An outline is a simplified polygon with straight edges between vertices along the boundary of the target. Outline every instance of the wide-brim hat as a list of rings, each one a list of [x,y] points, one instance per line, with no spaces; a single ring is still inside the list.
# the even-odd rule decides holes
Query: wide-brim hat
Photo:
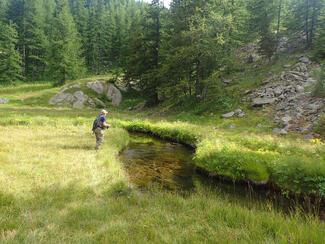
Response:
[[[108,114],[108,111],[104,109],[103,110],[102,109],[100,113],[105,115]]]

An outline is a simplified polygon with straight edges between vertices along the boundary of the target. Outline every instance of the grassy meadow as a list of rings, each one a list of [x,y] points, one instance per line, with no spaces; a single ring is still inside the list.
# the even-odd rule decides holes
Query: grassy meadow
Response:
[[[91,131],[91,125],[97,111],[87,109],[79,111],[66,108],[55,108],[47,105],[48,98],[57,92],[58,88],[52,88],[49,83],[0,88],[0,96],[11,99],[10,104],[0,105],[0,243],[142,243],[146,242],[163,243],[196,243],[201,242],[216,243],[325,243],[325,224],[316,217],[303,213],[298,209],[290,214],[285,214],[266,201],[261,202],[242,196],[237,197],[215,189],[208,189],[198,183],[195,192],[184,195],[173,193],[153,191],[145,192],[139,191],[129,183],[127,174],[118,158],[118,154],[128,142],[128,134],[123,128],[146,131],[160,136],[197,146],[196,163],[212,171],[216,170],[235,179],[245,177],[254,181],[265,181],[271,179],[287,190],[306,192],[310,192],[323,190],[324,146],[320,141],[306,142],[295,136],[284,138],[271,136],[268,132],[269,125],[267,119],[248,114],[251,123],[263,123],[266,128],[253,131],[248,129],[249,123],[234,119],[224,123],[216,117],[206,119],[185,115],[166,117],[163,122],[156,114],[135,114],[112,109],[110,121],[114,127],[106,132],[106,141],[103,149],[98,152],[94,151],[95,141]],[[229,131],[227,123],[234,123],[238,127]],[[294,182],[288,184],[294,175]],[[319,188],[313,188],[316,184]]]

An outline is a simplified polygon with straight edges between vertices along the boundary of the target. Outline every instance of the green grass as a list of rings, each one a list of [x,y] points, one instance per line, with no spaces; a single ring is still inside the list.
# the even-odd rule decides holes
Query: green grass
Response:
[[[289,138],[284,138],[263,133],[258,134],[244,131],[240,133],[223,129],[217,129],[207,125],[201,126],[183,122],[161,122],[139,121],[133,121],[129,122],[122,122],[121,125],[128,130],[149,133],[167,139],[172,139],[190,145],[197,147],[195,161],[198,166],[210,172],[236,180],[249,180],[256,183],[271,183],[277,186],[284,191],[289,191],[293,193],[311,194],[323,197],[325,196],[325,144],[320,141],[306,141],[297,137]]]
[[[102,151],[97,152],[93,150],[95,141],[90,131],[96,110],[74,110],[67,108],[55,108],[47,105],[46,98],[57,90],[46,85],[31,84],[10,88],[0,89],[0,96],[12,98],[12,102],[6,105],[0,105],[0,243],[123,243],[127,242],[182,243],[212,242],[273,243],[323,243],[325,239],[325,225],[315,217],[303,213],[298,209],[289,214],[285,214],[274,207],[271,202],[254,200],[247,196],[238,196],[226,193],[217,189],[208,189],[196,182],[196,190],[188,195],[155,191],[141,192],[131,185],[122,165],[117,156],[119,152],[128,142],[128,133],[119,127],[150,132],[165,138],[197,145],[197,159],[203,163],[205,158],[210,156],[214,159],[226,151],[224,162],[243,158],[248,159],[250,154],[255,161],[251,165],[254,173],[248,176],[258,180],[265,174],[264,169],[256,171],[256,164],[270,156],[283,154],[291,160],[291,155],[299,158],[306,157],[308,164],[299,165],[303,173],[310,164],[310,174],[318,174],[320,170],[311,159],[324,160],[323,145],[300,141],[296,138],[283,138],[270,136],[266,131],[248,131],[249,123],[238,119],[225,122],[214,116],[207,119],[203,117],[186,115],[168,117],[163,121],[153,113],[139,114],[120,111],[112,109],[110,121],[115,126],[106,133],[106,141]],[[295,173],[295,162],[289,161],[285,163],[279,162],[280,167],[276,167],[278,174],[286,174],[288,178]],[[30,96],[40,99],[31,105],[24,99],[18,103],[24,96]],[[263,118],[255,118],[252,113],[249,117],[256,123],[264,123],[267,128],[267,121]],[[229,123],[235,123],[237,128],[233,130],[227,129]],[[272,179],[274,173],[267,170],[268,178]],[[285,165],[289,166],[286,172],[279,173]],[[209,165],[216,165],[220,162],[212,160]],[[301,175],[294,175],[299,180]]]

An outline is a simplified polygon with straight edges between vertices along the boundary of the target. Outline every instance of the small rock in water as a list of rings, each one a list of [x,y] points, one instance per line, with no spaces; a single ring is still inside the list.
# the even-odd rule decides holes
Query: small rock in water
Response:
[[[9,102],[9,99],[5,98],[0,98],[0,104],[5,104]]]

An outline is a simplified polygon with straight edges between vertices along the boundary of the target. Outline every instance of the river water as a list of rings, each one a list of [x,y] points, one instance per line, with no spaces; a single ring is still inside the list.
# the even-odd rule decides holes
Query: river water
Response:
[[[278,192],[262,187],[254,187],[248,184],[237,184],[226,181],[220,179],[207,177],[207,175],[198,173],[192,159],[195,151],[183,145],[158,139],[142,134],[130,134],[130,141],[126,149],[120,154],[120,158],[124,165],[125,169],[132,184],[138,188],[144,190],[152,190],[157,191],[162,190],[174,192],[178,194],[189,194],[200,187],[210,190],[216,194],[224,196],[235,201],[248,202],[251,204],[272,204],[273,207],[288,213],[297,208],[320,215],[323,220],[324,216],[324,203],[310,200],[306,201],[298,198],[286,197]]]

